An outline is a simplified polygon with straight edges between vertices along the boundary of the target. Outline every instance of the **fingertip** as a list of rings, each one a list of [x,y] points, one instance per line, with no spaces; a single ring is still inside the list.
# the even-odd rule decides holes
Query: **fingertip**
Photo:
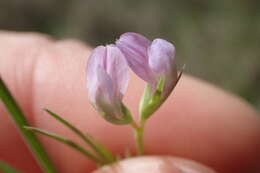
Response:
[[[172,157],[168,156],[159,157],[159,156],[147,156],[143,157],[140,157],[124,160],[120,162],[115,163],[111,165],[105,166],[93,172],[94,173],[134,173],[138,172],[147,173],[217,173],[212,169],[207,167],[194,161],[188,160],[181,158]]]

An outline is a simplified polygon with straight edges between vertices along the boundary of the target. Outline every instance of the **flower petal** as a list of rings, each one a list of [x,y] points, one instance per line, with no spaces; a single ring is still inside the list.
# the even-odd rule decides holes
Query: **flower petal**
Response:
[[[121,100],[116,97],[115,86],[113,82],[109,76],[104,69],[100,66],[97,69],[97,80],[96,87],[95,100],[97,105],[100,103],[104,104],[109,105],[110,108],[112,104],[113,105],[116,104],[116,103]]]
[[[106,56],[106,48],[103,46],[98,46],[98,47],[94,49],[91,55],[89,56],[87,65],[86,70],[86,78],[88,93],[89,98],[91,102],[95,102],[95,94],[97,89],[97,85],[98,79],[96,74],[97,72],[98,66],[100,66],[101,59]]]
[[[121,98],[122,98],[122,96],[125,92],[128,85],[129,76],[128,75],[128,66],[124,56],[120,50],[114,45],[110,45],[106,46],[107,49],[106,70],[108,74],[112,80],[115,86],[115,92],[117,92],[117,96]]]
[[[149,68],[148,63],[148,61],[147,50],[151,43],[151,41],[139,34],[130,32],[124,34],[120,36],[119,40],[116,41],[116,45],[122,52],[124,54],[128,64],[131,69],[141,78],[149,83],[153,82],[154,80],[152,73]]]
[[[176,64],[175,59],[175,49],[174,45],[167,41],[162,39],[154,39],[152,43],[148,50],[149,63],[149,67],[157,74],[161,75],[165,75],[170,74],[175,76],[176,78],[177,76]]]
[[[96,107],[103,117],[107,120],[113,123],[118,124],[126,124],[130,122],[132,118],[128,116],[131,116],[123,110],[123,105],[120,97],[117,97],[118,92],[115,92],[115,87],[114,83],[106,72],[103,68],[99,67],[97,71],[98,80],[96,93],[95,104]]]

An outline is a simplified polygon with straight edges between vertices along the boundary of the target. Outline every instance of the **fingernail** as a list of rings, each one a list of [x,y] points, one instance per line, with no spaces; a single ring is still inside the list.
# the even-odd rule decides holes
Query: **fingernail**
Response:
[[[193,161],[171,157],[165,157],[147,156],[145,157],[140,157],[128,159],[111,165],[105,166],[96,171],[92,172],[95,173],[217,173],[211,169],[204,166]]]

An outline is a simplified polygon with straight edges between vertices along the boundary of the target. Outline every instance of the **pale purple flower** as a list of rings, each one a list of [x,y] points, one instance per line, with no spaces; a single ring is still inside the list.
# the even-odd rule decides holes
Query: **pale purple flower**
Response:
[[[129,66],[138,76],[150,84],[153,89],[157,89],[156,88],[160,79],[164,78],[165,81],[164,86],[163,97],[166,98],[170,94],[172,90],[175,86],[178,80],[178,76],[177,72],[175,56],[175,48],[173,44],[165,40],[158,38],[152,41],[149,40],[143,36],[139,34],[129,32],[131,33],[126,33],[120,36],[120,38],[116,41],[116,45],[122,52],[124,54]]]
[[[128,83],[128,68],[127,63],[121,51],[114,45],[109,45],[105,46],[99,46],[94,49],[88,60],[87,67],[87,82],[88,94],[90,101],[93,105],[101,114],[104,118],[114,123],[119,124],[123,124],[128,123],[131,119],[130,115],[126,108],[122,103],[122,99],[127,87]]]

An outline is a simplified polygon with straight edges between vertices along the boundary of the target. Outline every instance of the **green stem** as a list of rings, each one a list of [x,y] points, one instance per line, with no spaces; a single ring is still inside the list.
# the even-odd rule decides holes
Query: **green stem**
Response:
[[[0,98],[3,102],[7,109],[10,113],[10,117],[11,117],[18,128],[27,144],[30,148],[32,152],[37,160],[39,164],[45,173],[57,173],[54,166],[53,165],[43,147],[36,136],[31,132],[23,128],[24,126],[28,126],[29,125],[23,113],[7,88],[4,83],[0,75]]]
[[[131,124],[134,130],[134,133],[136,145],[137,155],[140,156],[144,154],[143,138],[144,132],[144,123],[141,123],[141,124],[139,127],[135,122]]]

